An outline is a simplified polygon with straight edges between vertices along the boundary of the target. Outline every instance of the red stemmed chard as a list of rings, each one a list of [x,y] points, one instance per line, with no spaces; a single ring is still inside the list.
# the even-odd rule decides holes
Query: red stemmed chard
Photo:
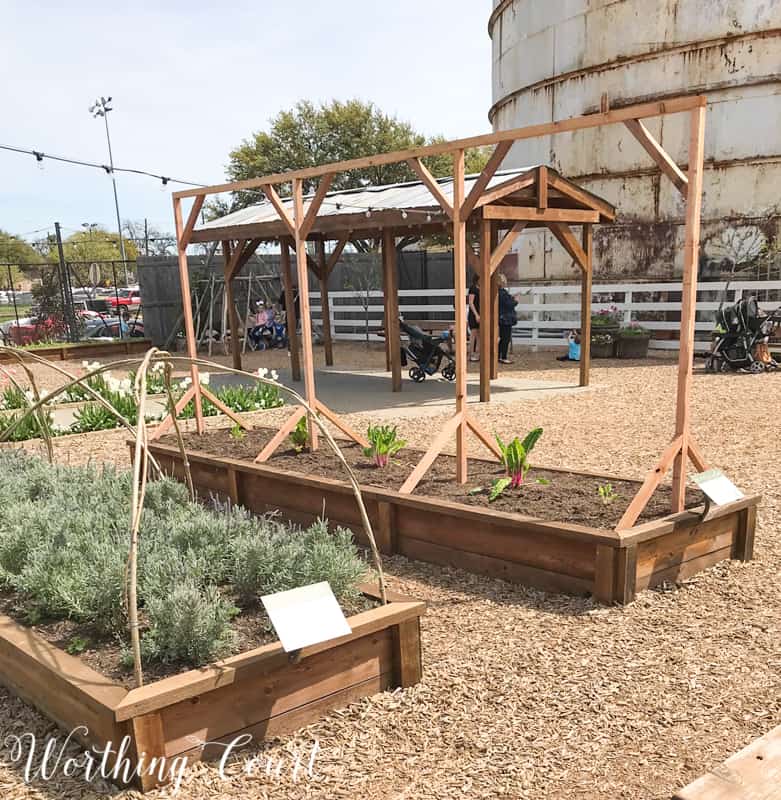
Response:
[[[502,462],[506,471],[506,476],[497,480],[493,483],[489,497],[489,501],[493,501],[498,497],[508,488],[516,489],[522,487],[526,474],[529,469],[528,456],[543,432],[543,428],[535,428],[521,441],[517,436],[506,445],[497,434],[496,439],[502,454]]]

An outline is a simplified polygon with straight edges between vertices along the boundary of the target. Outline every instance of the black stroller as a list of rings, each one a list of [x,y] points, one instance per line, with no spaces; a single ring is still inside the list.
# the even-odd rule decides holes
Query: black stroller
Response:
[[[407,366],[407,360],[412,361],[415,365],[409,369],[409,377],[415,382],[423,382],[427,376],[434,375],[440,368],[444,359],[446,363],[441,369],[442,376],[449,381],[455,380],[456,374],[455,365],[450,346],[450,333],[445,333],[440,337],[433,337],[423,332],[419,327],[408,324],[400,320],[400,330],[409,337],[409,345],[401,345],[402,366]]]
[[[718,309],[716,317],[716,338],[711,352],[708,356],[705,367],[708,372],[721,372],[738,371],[756,373],[777,369],[779,364],[767,355],[763,358],[761,353],[767,354],[767,343],[772,333],[781,322],[781,308],[770,314],[761,312],[755,297],[741,299],[736,304]]]

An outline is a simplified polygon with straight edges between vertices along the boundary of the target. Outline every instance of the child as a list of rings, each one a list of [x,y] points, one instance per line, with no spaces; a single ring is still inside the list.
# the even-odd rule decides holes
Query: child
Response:
[[[571,330],[567,336],[568,346],[568,353],[565,355],[557,358],[558,361],[574,361],[579,362],[581,353],[581,339],[578,331]]]

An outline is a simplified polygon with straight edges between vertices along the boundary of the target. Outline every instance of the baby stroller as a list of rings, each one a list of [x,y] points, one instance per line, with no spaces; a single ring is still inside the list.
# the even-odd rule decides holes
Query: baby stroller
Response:
[[[406,367],[408,359],[414,363],[409,372],[410,378],[415,382],[423,382],[427,376],[435,375],[444,360],[446,364],[441,370],[442,376],[449,381],[456,380],[455,363],[450,350],[450,332],[443,332],[438,338],[426,334],[418,326],[410,325],[400,319],[400,330],[409,337],[409,345],[401,345],[402,365]]]
[[[716,315],[716,338],[711,352],[708,356],[705,367],[708,372],[721,372],[736,371],[756,373],[777,369],[779,364],[769,356],[767,345],[770,336],[781,321],[781,308],[770,314],[761,312],[755,297],[748,297],[731,306],[720,308]]]

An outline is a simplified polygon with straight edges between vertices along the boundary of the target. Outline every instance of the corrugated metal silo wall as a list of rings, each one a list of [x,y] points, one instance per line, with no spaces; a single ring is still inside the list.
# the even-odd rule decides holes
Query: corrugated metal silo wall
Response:
[[[493,105],[489,115],[496,130],[576,116],[598,109],[603,91],[608,93],[612,107],[683,94],[706,93],[709,99],[706,130],[702,247],[702,269],[706,278],[736,265],[742,269],[763,258],[761,251],[780,247],[781,219],[778,187],[781,183],[781,0],[495,0],[489,26],[493,47]],[[660,177],[649,158],[623,125],[614,126],[517,143],[507,158],[508,167],[543,161],[617,205],[620,217],[616,226],[601,226],[595,233],[596,266],[600,279],[667,278],[681,274],[683,244],[683,203],[670,181]],[[570,261],[550,238],[533,232],[524,237],[519,260],[522,277],[535,280],[573,276]],[[649,128],[680,165],[686,166],[687,115],[673,115],[647,122]]]

